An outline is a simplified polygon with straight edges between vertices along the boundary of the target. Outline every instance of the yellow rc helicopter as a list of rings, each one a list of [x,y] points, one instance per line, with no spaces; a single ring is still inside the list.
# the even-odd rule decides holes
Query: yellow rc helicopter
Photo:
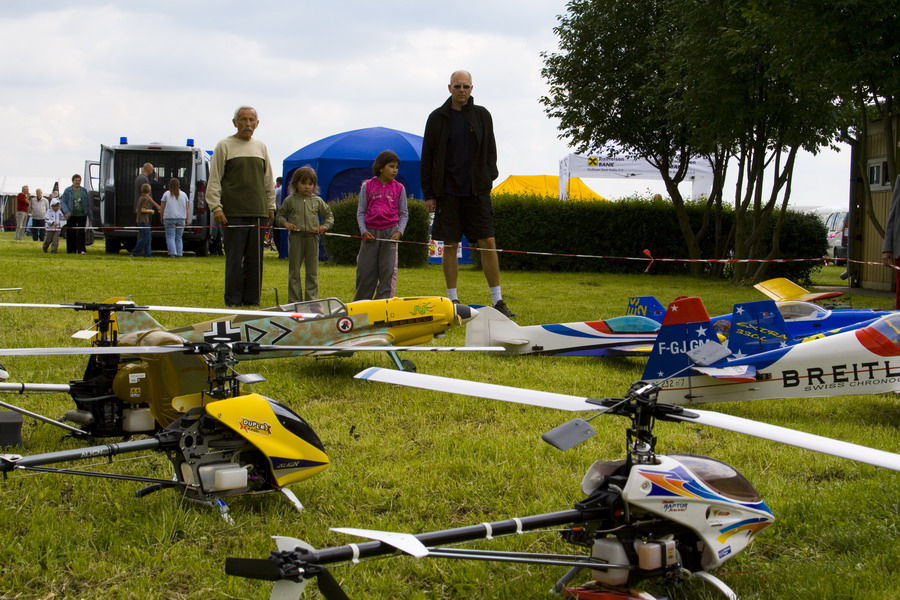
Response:
[[[154,401],[146,410],[166,426],[146,438],[98,446],[26,456],[11,454],[0,455],[0,472],[38,471],[145,482],[150,485],[136,493],[139,497],[164,488],[181,489],[185,498],[198,502],[217,505],[225,518],[230,519],[224,497],[281,490],[299,510],[302,506],[293,493],[284,486],[306,479],[324,470],[330,464],[323,445],[310,425],[292,410],[277,401],[255,393],[244,393],[240,385],[264,380],[259,375],[239,375],[230,368],[236,363],[235,353],[248,350],[225,343],[182,343],[161,346],[126,347],[99,347],[79,349],[18,349],[17,355],[52,355],[60,352],[89,354],[93,359],[137,360],[123,363],[125,371],[134,374],[128,367],[139,363],[139,358],[168,356],[180,358],[172,362],[185,365],[190,378],[200,379],[200,364],[204,365],[204,388],[194,393],[177,396],[167,405]],[[168,479],[49,467],[44,465],[106,457],[152,450],[166,453],[174,469],[174,475]],[[130,409],[121,420],[125,423],[141,420],[140,409]],[[137,395],[147,377],[134,382]],[[117,408],[113,403],[105,408]]]

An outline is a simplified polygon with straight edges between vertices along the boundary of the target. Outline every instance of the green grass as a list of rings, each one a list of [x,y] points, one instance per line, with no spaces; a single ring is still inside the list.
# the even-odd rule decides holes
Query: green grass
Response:
[[[315,427],[333,461],[329,470],[292,488],[307,508],[300,514],[276,494],[232,499],[233,528],[210,509],[184,502],[172,490],[137,499],[132,494],[142,484],[51,475],[15,475],[0,483],[0,598],[4,600],[67,598],[151,599],[268,598],[270,584],[226,577],[222,566],[226,556],[265,557],[273,547],[270,535],[295,535],[320,548],[356,541],[327,529],[342,526],[417,532],[566,509],[582,498],[578,488],[583,471],[596,459],[621,458],[624,445],[624,420],[594,419],[598,437],[568,452],[559,452],[540,441],[540,434],[572,416],[550,410],[360,382],[351,376],[369,365],[390,366],[388,357],[378,354],[338,360],[282,359],[242,363],[241,372],[259,372],[268,379],[253,389],[287,403]],[[708,454],[739,468],[756,485],[777,516],[777,523],[716,573],[745,599],[895,598],[899,592],[900,477],[897,473],[716,430],[660,423],[660,451]],[[20,292],[0,292],[0,302],[93,302],[113,296],[132,296],[138,303],[222,307],[223,258],[143,259],[105,255],[101,245],[91,247],[87,256],[44,255],[33,241],[13,242],[11,233],[0,234],[0,287],[23,287]],[[734,302],[761,297],[753,288],[735,288],[727,282],[663,276],[504,272],[504,295],[523,325],[621,316],[629,295],[655,293],[664,304],[681,295],[702,295],[711,314],[728,312]],[[333,569],[352,598],[509,599],[542,597],[563,571],[558,568],[398,558]],[[643,360],[500,356],[438,353],[413,356],[420,372],[597,397],[620,395],[641,373]],[[731,403],[713,409],[900,453],[900,408],[894,395]],[[0,347],[78,345],[69,335],[88,324],[88,315],[72,311],[4,308],[0,310]],[[4,357],[13,381],[64,382],[81,375],[86,358],[61,357]],[[23,447],[11,450],[28,454],[80,447],[54,428],[26,419]],[[402,296],[445,293],[439,267],[401,270],[398,291]],[[109,471],[169,477],[169,463],[159,454],[123,458],[105,467]],[[320,294],[349,299],[354,289],[352,268],[321,266]],[[269,252],[265,260],[264,303],[286,298],[287,265]],[[3,396],[4,400],[57,418],[71,403],[56,395]],[[551,534],[498,541],[492,547],[560,551],[569,550]],[[489,302],[482,274],[463,267],[459,294],[468,303]],[[716,598],[706,587],[695,585],[669,593],[672,598]],[[854,306],[891,307],[891,298],[853,297]],[[157,314],[160,321],[175,327],[196,320],[190,315]],[[465,332],[457,328],[440,345],[462,344]]]

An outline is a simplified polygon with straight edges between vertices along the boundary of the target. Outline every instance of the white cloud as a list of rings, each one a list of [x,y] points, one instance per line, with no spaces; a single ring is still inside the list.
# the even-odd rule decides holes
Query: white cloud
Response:
[[[84,160],[98,158],[100,144],[112,144],[125,135],[133,142],[183,143],[189,137],[206,149],[231,132],[230,118],[236,105],[256,105],[262,122],[257,134],[278,162],[298,148],[332,134],[364,127],[383,126],[421,134],[427,114],[446,99],[449,74],[460,67],[472,71],[476,99],[494,114],[502,179],[511,174],[557,174],[559,160],[569,151],[538,100],[547,90],[541,75],[541,51],[554,51],[556,15],[566,10],[564,0],[522,0],[514,5],[461,0],[451,5],[402,0],[385,6],[360,1],[285,3],[263,0],[250,5],[232,0],[198,4],[160,0],[153,4],[76,2],[71,0],[8,0],[3,3],[0,36],[8,41],[0,70],[5,92],[0,101],[0,116],[7,127],[0,150],[0,174],[69,174],[82,170]],[[826,152],[819,159],[801,159],[794,191],[795,204],[846,203],[848,152],[835,159]],[[588,182],[605,196],[617,197],[634,192],[663,191],[654,181]]]

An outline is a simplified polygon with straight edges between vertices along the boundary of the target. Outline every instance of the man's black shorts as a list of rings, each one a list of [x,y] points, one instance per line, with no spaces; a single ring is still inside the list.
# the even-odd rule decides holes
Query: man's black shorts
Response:
[[[494,237],[493,218],[493,212],[489,193],[473,196],[444,196],[437,199],[434,221],[432,227],[432,239],[451,244],[458,243],[464,234],[467,239],[472,241]]]

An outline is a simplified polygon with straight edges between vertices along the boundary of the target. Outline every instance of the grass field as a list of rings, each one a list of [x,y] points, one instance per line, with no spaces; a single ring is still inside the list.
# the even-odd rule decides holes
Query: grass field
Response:
[[[211,509],[182,501],[173,490],[135,499],[140,484],[56,475],[13,475],[0,484],[0,600],[269,598],[270,584],[226,577],[223,567],[226,556],[265,557],[273,547],[270,535],[297,536],[320,548],[358,541],[327,530],[333,526],[418,532],[567,509],[580,499],[580,476],[594,460],[623,457],[625,422],[614,417],[593,420],[598,436],[566,454],[541,442],[540,435],[572,415],[550,410],[359,382],[351,376],[369,365],[391,366],[387,357],[377,354],[337,360],[281,359],[241,363],[241,372],[258,372],[268,379],[252,388],[287,404],[310,422],[324,442],[333,464],[323,474],[291,487],[307,508],[300,514],[276,494],[231,500],[232,527]],[[717,430],[663,423],[658,426],[659,451],[711,455],[736,467],[756,485],[778,520],[745,551],[715,573],[746,599],[888,599],[900,596],[900,477],[898,473]],[[95,302],[111,296],[132,296],[137,303],[222,307],[223,258],[109,256],[97,244],[84,256],[44,255],[33,241],[14,242],[12,233],[0,233],[0,287],[23,287],[19,292],[0,292],[0,302]],[[728,312],[735,301],[762,298],[757,291],[723,282],[663,276],[504,272],[504,295],[523,325],[620,316],[630,295],[655,294],[664,304],[681,295],[700,295],[711,314]],[[400,558],[332,569],[352,598],[511,599],[543,597],[564,569]],[[420,372],[597,397],[621,395],[641,374],[643,360],[435,354],[413,356]],[[900,453],[900,403],[891,395],[730,403],[707,408]],[[88,324],[88,315],[75,311],[1,308],[0,347],[79,345],[68,337]],[[59,383],[81,376],[84,357],[4,357],[12,380]],[[6,449],[25,454],[79,447],[55,428],[26,419],[23,448]],[[399,295],[444,294],[439,266],[400,271]],[[169,462],[161,455],[150,454],[99,466],[107,471],[169,477]],[[287,264],[269,253],[265,259],[264,304],[286,300]],[[320,295],[352,298],[354,269],[321,265]],[[53,395],[2,396],[4,400],[57,418],[72,402]],[[552,533],[493,542],[493,548],[569,551]],[[466,303],[489,302],[482,274],[463,268],[459,292]],[[673,598],[721,598],[700,584],[666,592]],[[173,327],[204,319],[204,315],[157,314],[158,320]],[[891,307],[891,298],[852,297],[853,306]],[[465,333],[457,327],[439,345],[462,344]],[[831,284],[841,268],[833,267],[821,276]]]

